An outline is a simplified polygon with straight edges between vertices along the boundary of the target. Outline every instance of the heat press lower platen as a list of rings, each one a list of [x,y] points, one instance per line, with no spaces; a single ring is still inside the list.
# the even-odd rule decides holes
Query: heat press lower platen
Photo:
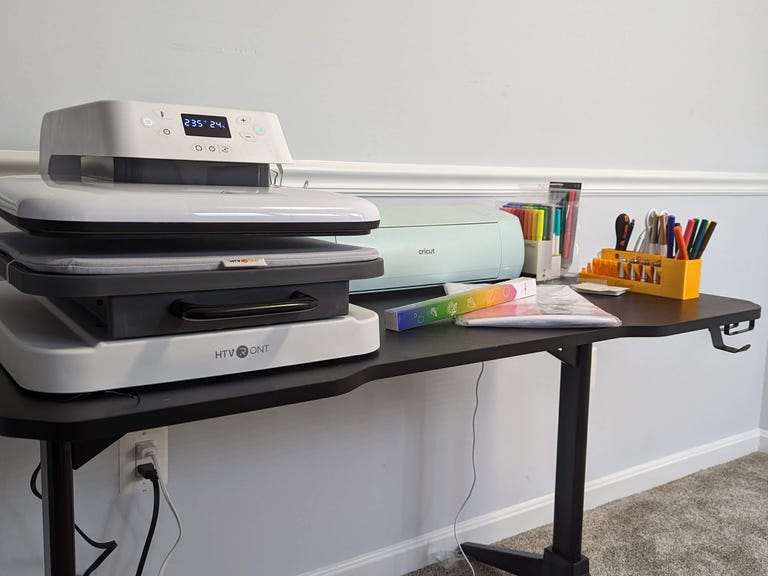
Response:
[[[20,293],[6,282],[0,282],[0,363],[21,387],[37,392],[70,394],[116,389],[253,371],[361,355],[376,351],[379,347],[379,321],[375,312],[351,304],[347,315],[328,319],[250,328],[110,341],[97,340],[63,315],[54,313],[37,298]]]

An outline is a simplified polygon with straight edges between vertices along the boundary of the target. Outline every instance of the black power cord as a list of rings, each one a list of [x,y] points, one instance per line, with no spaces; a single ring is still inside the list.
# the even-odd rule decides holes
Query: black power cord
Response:
[[[80,536],[90,545],[95,548],[103,550],[103,551],[81,576],[90,576],[105,560],[117,547],[117,542],[114,540],[107,542],[99,542],[95,541],[89,537],[75,523],[75,529]],[[37,478],[41,470],[41,464],[38,464],[32,475],[30,482],[30,487],[33,494],[42,501],[42,494],[37,488]]]
[[[151,481],[153,486],[153,509],[152,516],[148,532],[137,569],[136,576],[141,576],[154,534],[158,518],[160,501],[159,498],[159,480],[158,473],[153,463],[146,464],[142,464],[137,467],[137,471],[142,477]]]

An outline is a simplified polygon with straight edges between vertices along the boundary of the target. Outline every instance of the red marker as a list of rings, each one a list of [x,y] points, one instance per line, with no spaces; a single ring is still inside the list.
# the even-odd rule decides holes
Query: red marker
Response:
[[[693,219],[689,219],[687,222],[684,234],[684,238],[686,246],[689,246],[690,240],[693,230],[695,223]]]

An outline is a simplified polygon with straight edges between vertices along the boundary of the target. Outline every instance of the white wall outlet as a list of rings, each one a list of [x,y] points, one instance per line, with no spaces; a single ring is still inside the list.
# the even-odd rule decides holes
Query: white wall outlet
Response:
[[[120,493],[126,495],[133,494],[136,490],[147,491],[153,490],[151,482],[138,475],[136,469],[139,464],[151,462],[150,458],[139,459],[136,452],[136,444],[140,442],[153,441],[157,448],[156,458],[160,467],[159,472],[164,481],[168,482],[168,427],[160,428],[128,433],[121,438],[118,443],[119,461],[119,483]]]

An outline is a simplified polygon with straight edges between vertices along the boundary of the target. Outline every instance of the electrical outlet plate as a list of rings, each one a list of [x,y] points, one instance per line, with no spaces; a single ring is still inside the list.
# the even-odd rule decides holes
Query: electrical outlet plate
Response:
[[[136,471],[138,465],[144,463],[151,462],[150,458],[137,459],[135,447],[138,442],[147,441],[153,441],[157,447],[156,457],[160,468],[160,475],[167,484],[168,478],[168,427],[153,429],[128,433],[121,438],[118,443],[119,459],[119,483],[120,493],[125,495],[134,494],[137,490],[145,492],[153,490],[151,482],[139,476]]]

